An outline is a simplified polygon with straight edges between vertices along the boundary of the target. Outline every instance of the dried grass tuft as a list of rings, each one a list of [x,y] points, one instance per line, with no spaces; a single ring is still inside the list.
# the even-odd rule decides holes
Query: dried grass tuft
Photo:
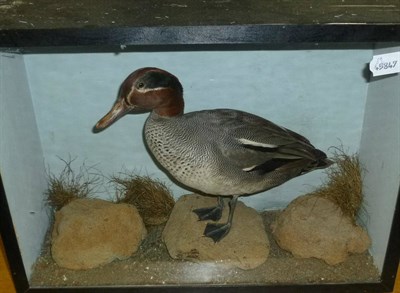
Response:
[[[362,168],[359,159],[358,154],[349,155],[344,152],[343,147],[335,148],[332,160],[336,163],[324,171],[328,177],[328,181],[320,188],[309,194],[326,198],[330,200],[340,207],[344,215],[349,216],[355,223],[357,218],[358,213],[362,205],[363,200],[362,187]]]
[[[80,167],[77,173],[70,167],[76,158],[65,160],[60,158],[66,165],[59,175],[55,175],[52,173],[48,172],[48,188],[45,192],[47,203],[56,210],[58,210],[72,201],[76,199],[93,197],[98,184],[101,179],[99,175],[95,175],[90,172],[94,167],[93,166],[89,167],[84,164]]]
[[[116,185],[116,203],[126,203],[134,205],[138,210],[146,226],[158,225],[167,221],[175,203],[170,191],[166,185],[161,181],[152,179],[148,176],[140,176],[133,173],[123,172],[116,176],[111,176],[111,182]]]

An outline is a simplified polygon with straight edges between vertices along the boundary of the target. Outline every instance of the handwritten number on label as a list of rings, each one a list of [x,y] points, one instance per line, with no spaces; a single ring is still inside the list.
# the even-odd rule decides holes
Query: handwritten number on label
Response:
[[[375,63],[375,68],[376,70],[380,70],[392,68],[395,68],[397,63],[397,60],[395,60],[387,62],[383,62],[383,58],[381,56],[379,59],[378,57],[376,64]]]
[[[399,73],[400,71],[400,51],[397,51],[389,53],[383,54],[373,56],[373,57],[369,65],[369,69],[373,74],[373,76],[378,76]]]

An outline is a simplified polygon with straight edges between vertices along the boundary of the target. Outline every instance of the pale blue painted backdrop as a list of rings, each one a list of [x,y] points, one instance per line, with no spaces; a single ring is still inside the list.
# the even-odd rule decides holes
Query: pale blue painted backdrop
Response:
[[[89,165],[96,165],[106,175],[121,171],[123,167],[136,170],[169,182],[168,178],[158,169],[147,154],[142,141],[142,127],[147,115],[125,117],[100,134],[93,134],[90,129],[109,109],[115,100],[120,83],[132,71],[143,66],[156,66],[167,70],[179,77],[185,89],[186,111],[217,108],[234,108],[250,112],[264,117],[304,135],[316,146],[326,152],[330,146],[342,144],[351,151],[356,151],[359,147],[366,95],[367,84],[362,75],[363,66],[371,59],[371,50],[325,50],[293,51],[214,52],[175,52],[153,53],[30,55],[25,57],[31,92],[46,164],[56,173],[64,166],[57,157],[77,156]],[[242,200],[259,210],[283,207],[295,197],[314,188],[322,182],[321,172],[317,171],[293,180],[282,186],[261,194]],[[188,192],[171,184],[172,189],[176,197]]]

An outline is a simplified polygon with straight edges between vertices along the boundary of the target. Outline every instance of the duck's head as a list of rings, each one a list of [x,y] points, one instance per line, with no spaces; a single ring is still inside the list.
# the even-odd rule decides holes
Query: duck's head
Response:
[[[183,88],[177,77],[162,69],[148,67],[139,69],[130,74],[124,81],[120,87],[119,93],[116,101],[110,111],[104,117],[100,119],[94,127],[92,131],[97,132],[101,131],[126,114],[131,113],[140,113],[154,111],[160,116],[169,117],[180,115],[183,113],[184,106],[183,95]]]

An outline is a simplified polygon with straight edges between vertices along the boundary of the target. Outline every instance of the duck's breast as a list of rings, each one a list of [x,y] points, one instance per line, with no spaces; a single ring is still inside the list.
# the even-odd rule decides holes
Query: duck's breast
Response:
[[[194,189],[207,193],[215,190],[212,185],[218,175],[218,171],[215,167],[217,154],[214,146],[210,141],[209,135],[207,133],[207,127],[201,124],[202,119],[196,119],[196,116],[190,117],[165,118],[150,116],[146,122],[144,131],[146,143],[150,151],[158,163],[173,177],[182,184]]]

